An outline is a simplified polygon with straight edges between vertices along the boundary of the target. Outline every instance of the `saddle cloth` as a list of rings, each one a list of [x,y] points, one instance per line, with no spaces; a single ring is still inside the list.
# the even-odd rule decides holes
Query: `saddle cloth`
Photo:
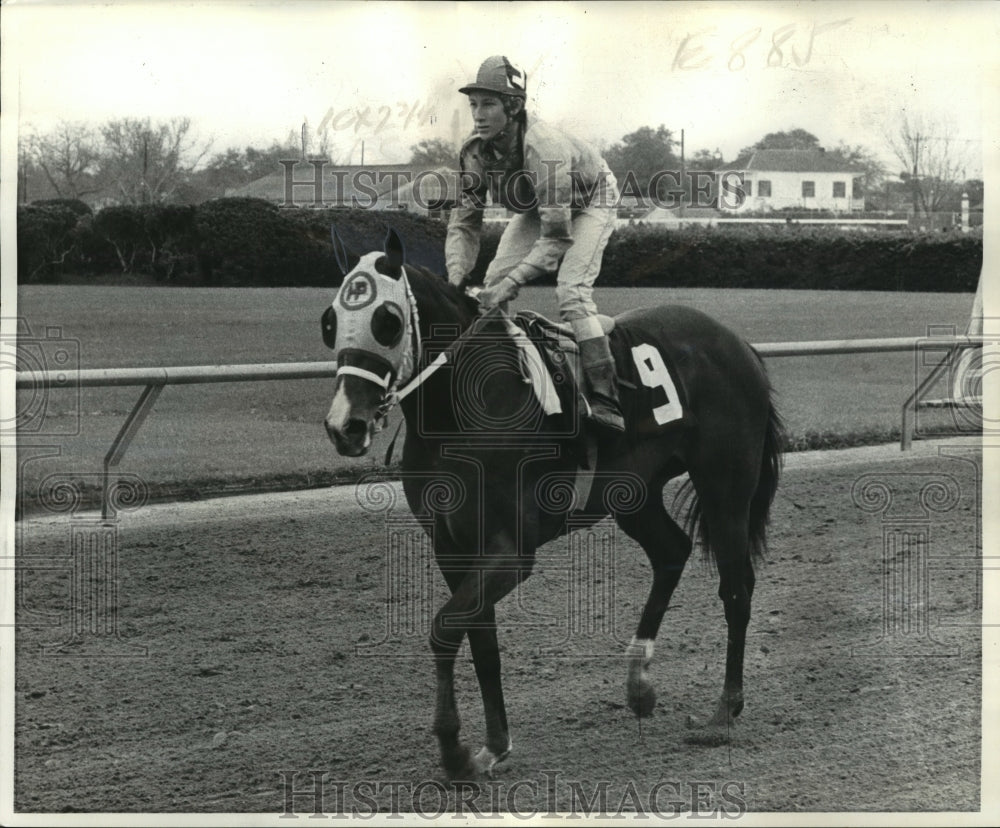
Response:
[[[581,509],[588,501],[597,464],[597,436],[586,420],[590,411],[584,391],[586,386],[577,343],[569,325],[558,324],[533,311],[522,310],[509,320],[509,330],[521,350],[527,379],[531,382],[545,414],[562,414],[564,434],[576,436],[570,441],[569,450],[575,455],[577,468],[574,483],[577,495],[576,502]],[[686,409],[686,394],[672,361],[652,344],[658,339],[646,331],[616,328],[612,317],[598,315],[602,328],[611,341],[620,393],[620,401],[628,428],[635,435],[658,433],[680,421]]]
[[[636,434],[659,433],[681,421],[687,409],[687,393],[671,356],[656,344],[663,336],[658,332],[640,328],[628,329],[616,325],[611,317],[598,315],[602,328],[608,336],[615,363],[621,406],[628,428]],[[509,322],[513,337],[521,348],[526,370],[525,375],[532,384],[546,414],[576,415],[576,422],[565,424],[579,434],[589,430],[581,420],[590,414],[585,392],[586,387],[577,343],[569,326],[555,323],[534,311],[522,310]]]
[[[533,311],[521,310],[511,320],[511,334],[521,350],[526,374],[545,413],[549,415],[586,409],[586,399],[582,391],[584,383],[578,345],[573,337],[570,326],[556,323]]]

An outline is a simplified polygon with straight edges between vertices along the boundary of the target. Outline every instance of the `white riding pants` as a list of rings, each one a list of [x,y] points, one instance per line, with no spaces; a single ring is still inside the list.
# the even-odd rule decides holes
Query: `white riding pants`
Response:
[[[558,270],[556,292],[561,320],[568,323],[597,315],[597,309],[592,297],[594,283],[600,271],[603,253],[615,226],[617,214],[613,207],[589,207],[578,212],[572,218],[572,244],[565,254]],[[513,216],[501,236],[496,255],[488,267],[484,279],[485,287],[496,284],[522,262],[540,235],[540,223],[537,210]]]

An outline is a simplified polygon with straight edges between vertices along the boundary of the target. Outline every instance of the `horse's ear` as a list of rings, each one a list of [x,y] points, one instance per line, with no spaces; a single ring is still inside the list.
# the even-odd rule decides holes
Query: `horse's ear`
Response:
[[[336,230],[335,226],[331,224],[331,238],[335,257],[342,274],[346,276],[350,269],[348,262],[348,258],[346,249]]]
[[[404,246],[402,240],[398,234],[394,229],[390,228],[386,237],[384,248],[388,266],[394,272],[401,272],[405,259],[405,255]]]

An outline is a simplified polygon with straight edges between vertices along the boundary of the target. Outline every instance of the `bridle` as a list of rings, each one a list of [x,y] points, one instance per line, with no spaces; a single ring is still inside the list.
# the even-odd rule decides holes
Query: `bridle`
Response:
[[[383,429],[390,413],[399,403],[432,373],[429,369],[434,365],[434,370],[441,365],[433,363],[414,376],[415,368],[420,364],[423,354],[423,346],[419,325],[419,313],[416,301],[404,269],[401,277],[410,311],[409,322],[411,328],[407,347],[404,353],[399,372],[392,381],[389,374],[384,378],[372,372],[353,366],[345,365],[338,368],[337,375],[348,374],[358,376],[378,385],[384,389],[384,393],[376,408],[373,423],[373,432],[379,432]]]

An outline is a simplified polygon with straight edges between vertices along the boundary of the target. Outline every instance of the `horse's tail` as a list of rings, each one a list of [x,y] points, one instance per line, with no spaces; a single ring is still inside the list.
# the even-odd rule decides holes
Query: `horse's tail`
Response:
[[[770,510],[778,485],[781,470],[786,437],[784,424],[774,405],[773,392],[771,390],[768,420],[765,434],[760,474],[757,486],[751,500],[749,522],[749,540],[751,557],[762,558],[766,550],[766,536],[770,515]]]
[[[775,406],[773,389],[769,389],[769,407],[760,470],[757,485],[751,497],[748,529],[749,551],[752,558],[762,558],[767,549],[766,538],[771,506],[778,486],[786,440],[785,426]],[[709,529],[692,482],[689,478],[675,495],[675,506],[686,507],[685,530],[692,539],[698,539],[707,557],[712,557],[712,550]]]

